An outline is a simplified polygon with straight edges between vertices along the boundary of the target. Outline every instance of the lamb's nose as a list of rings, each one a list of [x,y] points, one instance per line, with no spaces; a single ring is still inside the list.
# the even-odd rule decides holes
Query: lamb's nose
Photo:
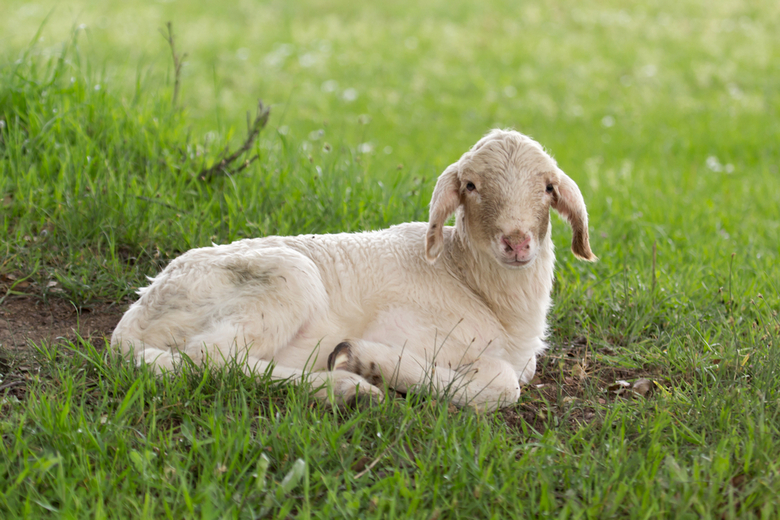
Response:
[[[518,233],[510,235],[504,235],[501,240],[504,245],[505,252],[508,253],[512,252],[519,253],[530,249],[531,235],[529,234],[522,235]]]

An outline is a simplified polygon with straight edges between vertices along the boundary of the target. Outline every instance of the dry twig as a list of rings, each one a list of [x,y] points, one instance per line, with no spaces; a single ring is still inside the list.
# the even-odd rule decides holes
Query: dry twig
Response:
[[[17,380],[1,385],[0,388],[0,392],[13,387],[16,386],[25,384],[25,381],[21,380]]]
[[[253,162],[260,157],[256,154],[237,166],[234,165],[238,158],[249,151],[260,132],[267,124],[270,114],[270,107],[266,107],[259,99],[258,104],[257,113],[253,122],[249,125],[247,137],[242,146],[232,154],[228,155],[228,149],[226,148],[221,159],[209,168],[204,168],[197,176],[202,180],[207,180],[220,175],[233,175],[239,173],[245,169]]]
[[[180,56],[177,53],[175,47],[175,40],[172,28],[172,22],[168,21],[166,25],[167,29],[167,35],[161,28],[160,32],[167,41],[171,50],[174,66],[174,88],[172,104],[174,109],[176,109],[180,85],[181,67],[182,69],[183,62],[187,55],[186,53]]]
[[[401,427],[399,432],[396,438],[389,444],[385,448],[372,462],[367,465],[363,471],[361,471],[354,476],[354,479],[359,479],[373,469],[381,460],[403,437],[409,425],[408,423]]]

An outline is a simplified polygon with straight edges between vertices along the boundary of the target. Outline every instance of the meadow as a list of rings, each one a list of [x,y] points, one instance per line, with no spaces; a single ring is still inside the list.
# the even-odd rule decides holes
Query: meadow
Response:
[[[0,312],[21,301],[72,306],[84,316],[97,308],[118,313],[135,299],[135,291],[178,254],[191,248],[256,236],[377,229],[426,217],[435,178],[492,127],[512,127],[539,140],[580,187],[588,207],[595,264],[579,263],[569,251],[570,229],[556,217],[552,224],[558,259],[548,351],[518,403],[494,414],[479,414],[427,395],[393,396],[377,407],[333,410],[312,399],[307,390],[246,377],[239,369],[184,366],[181,373],[160,378],[115,356],[99,335],[0,345],[0,517],[5,518],[538,518],[777,518],[780,514],[780,387],[780,3],[768,1],[550,1],[321,2],[138,2],[107,3],[0,0]],[[244,142],[259,99],[271,108],[268,122],[241,161],[258,157],[242,170],[201,173]],[[171,20],[176,52],[164,36]],[[629,387],[640,379],[651,383],[640,392]]]

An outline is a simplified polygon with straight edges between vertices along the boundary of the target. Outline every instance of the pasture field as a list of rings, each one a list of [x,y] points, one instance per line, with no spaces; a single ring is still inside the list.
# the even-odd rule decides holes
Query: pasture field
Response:
[[[0,470],[0,518],[764,518],[780,518],[780,5],[775,1],[564,1],[292,2],[72,2],[0,0]],[[548,352],[518,403],[492,415],[453,409],[445,400],[423,395],[394,396],[371,408],[337,411],[314,401],[305,390],[247,378],[234,365],[223,369],[190,367],[162,378],[124,362],[106,348],[111,328],[145,280],[186,249],[255,236],[376,229],[411,220],[424,220],[436,176],[488,131],[494,127],[514,127],[540,141],[580,187],[588,205],[595,264],[579,263],[569,252],[570,229],[553,218],[558,261]],[[269,122],[247,155],[259,157],[242,171],[203,177],[200,172],[243,142],[259,98],[272,108]],[[159,32],[172,20],[181,72],[175,75],[170,46]],[[643,378],[649,381],[647,393],[622,388]]]

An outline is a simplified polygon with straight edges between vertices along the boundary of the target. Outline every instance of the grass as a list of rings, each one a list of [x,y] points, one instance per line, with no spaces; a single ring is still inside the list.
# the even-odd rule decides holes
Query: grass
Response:
[[[558,265],[549,354],[540,360],[540,378],[513,407],[489,416],[451,408],[443,401],[414,396],[355,411],[331,411],[314,402],[305,390],[247,379],[234,368],[186,368],[180,376],[158,379],[115,358],[102,345],[85,341],[35,345],[22,352],[0,347],[0,490],[0,517],[347,517],[776,518],[780,513],[779,270],[780,208],[780,71],[776,66],[780,9],[774,2],[720,2],[706,7],[686,0],[628,5],[609,1],[536,5],[493,1],[477,7],[465,2],[394,3],[386,6],[342,2],[270,3],[223,8],[207,3],[58,6],[42,25],[53,4],[6,2],[0,66],[0,177],[3,299],[25,291],[42,298],[65,298],[77,306],[133,300],[133,291],[170,259],[189,248],[254,236],[379,228],[408,220],[423,220],[435,177],[492,126],[513,126],[541,141],[580,186],[588,204],[596,265],[580,263],[567,251],[570,231],[554,221]],[[201,180],[196,173],[243,139],[244,115],[260,97],[272,105],[271,121],[252,150],[261,158],[240,175]],[[179,110],[173,108],[170,51],[156,30],[172,19],[178,51],[186,53]],[[642,377],[653,380],[655,391],[647,398],[626,398],[609,385]]]

